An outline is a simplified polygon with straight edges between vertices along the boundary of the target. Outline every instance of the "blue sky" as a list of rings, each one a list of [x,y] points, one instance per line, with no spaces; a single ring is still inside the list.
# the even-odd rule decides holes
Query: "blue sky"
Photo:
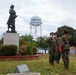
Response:
[[[18,16],[16,19],[16,29],[17,33],[19,33],[21,35],[30,34],[30,21],[31,17],[35,16],[35,15],[40,17],[42,21],[42,35],[46,35],[48,36],[50,32],[52,32],[53,30],[53,32],[57,31],[57,28],[62,26],[65,25],[72,27],[75,29],[76,29],[76,0],[0,0],[0,38],[7,30],[7,23],[6,25],[9,15],[9,9],[12,4],[15,6],[14,10],[15,10]],[[34,36],[34,31],[33,34]]]

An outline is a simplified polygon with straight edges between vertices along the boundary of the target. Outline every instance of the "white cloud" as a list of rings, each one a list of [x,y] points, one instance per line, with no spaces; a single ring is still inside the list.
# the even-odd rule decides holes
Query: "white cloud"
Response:
[[[76,10],[75,11],[76,7],[76,0],[19,0],[21,1],[17,0],[7,0],[5,3],[5,0],[0,0],[0,8],[1,6],[0,11],[1,9],[0,14],[0,37],[2,34],[3,33],[7,31],[7,23],[6,25],[9,15],[9,9],[11,4],[14,4],[16,12],[18,16],[16,19],[16,30],[19,34],[20,32],[20,35],[30,34],[30,24],[29,24],[31,17],[36,15],[40,17],[41,17],[42,21],[42,34],[45,35],[49,35],[50,32],[53,31],[55,32],[57,29],[59,27],[65,24],[66,25],[73,26],[71,27],[76,28],[76,12],[75,14]]]

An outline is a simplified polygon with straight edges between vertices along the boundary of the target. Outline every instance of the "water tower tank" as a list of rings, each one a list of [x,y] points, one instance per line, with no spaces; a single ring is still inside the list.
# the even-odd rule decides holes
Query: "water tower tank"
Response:
[[[42,24],[41,19],[41,18],[37,16],[33,16],[31,19],[30,25],[31,24],[32,26],[36,26],[34,25],[39,26]]]
[[[32,34],[32,27],[36,27],[34,28],[35,30],[35,40],[37,38],[37,27],[40,26],[40,28],[38,30],[40,30],[40,36],[42,36],[42,29],[41,25],[42,23],[41,18],[37,16],[33,16],[30,21],[30,34]]]

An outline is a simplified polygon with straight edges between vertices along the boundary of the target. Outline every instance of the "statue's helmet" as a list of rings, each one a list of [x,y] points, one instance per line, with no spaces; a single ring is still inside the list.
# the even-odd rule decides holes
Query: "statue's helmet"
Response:
[[[10,8],[14,8],[14,5],[11,5]]]

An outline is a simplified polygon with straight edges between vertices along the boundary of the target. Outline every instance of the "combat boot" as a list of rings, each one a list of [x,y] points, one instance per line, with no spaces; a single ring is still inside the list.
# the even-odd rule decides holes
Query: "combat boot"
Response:
[[[50,63],[50,66],[54,66],[55,65]]]
[[[59,64],[59,61],[56,61],[57,64]]]
[[[68,67],[64,67],[64,70],[68,70]]]

